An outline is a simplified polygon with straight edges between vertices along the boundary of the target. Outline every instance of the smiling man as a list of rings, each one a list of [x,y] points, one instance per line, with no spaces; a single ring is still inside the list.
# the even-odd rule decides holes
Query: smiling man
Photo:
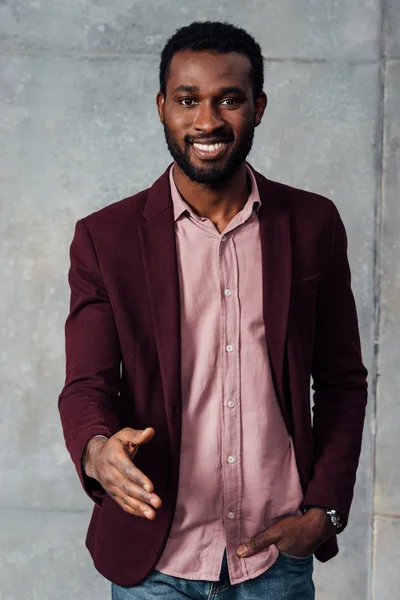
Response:
[[[328,198],[269,180],[245,162],[267,105],[261,48],[247,32],[228,23],[196,22],[175,32],[162,50],[157,108],[173,163],[150,188],[78,220],[70,252],[71,305],[65,327],[67,370],[59,405],[65,439],[85,491],[95,503],[86,543],[98,570],[112,582],[113,600],[225,598],[229,600],[313,600],[313,555],[323,563],[338,554],[337,536],[347,525],[360,453],[367,395],[366,370],[362,361],[356,310],[351,288],[345,228],[335,206]],[[310,407],[310,378],[314,389],[313,419]]]

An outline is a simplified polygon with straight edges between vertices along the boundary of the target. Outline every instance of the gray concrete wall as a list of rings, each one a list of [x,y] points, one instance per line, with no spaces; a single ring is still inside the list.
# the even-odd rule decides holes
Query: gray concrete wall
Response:
[[[261,42],[266,62],[266,87],[270,102],[262,126],[258,128],[250,162],[269,177],[327,195],[337,203],[348,231],[350,256],[365,359],[369,372],[370,398],[362,454],[350,524],[340,537],[341,555],[324,565],[316,564],[317,600],[385,600],[400,597],[400,438],[398,434],[400,381],[398,362],[400,341],[400,3],[396,0],[295,0],[231,1],[116,0],[112,3],[90,0],[69,3],[61,0],[3,0],[0,4],[0,69],[1,327],[0,514],[2,549],[0,559],[0,600],[108,599],[110,586],[94,569],[83,543],[92,505],[81,490],[63,441],[56,402],[64,379],[64,323],[68,309],[68,250],[77,218],[148,186],[170,162],[155,109],[159,50],[176,27],[197,19],[229,20],[246,28]]]

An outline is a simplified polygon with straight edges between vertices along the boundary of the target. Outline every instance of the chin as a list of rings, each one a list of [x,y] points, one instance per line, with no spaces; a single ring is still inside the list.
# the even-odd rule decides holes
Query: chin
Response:
[[[233,174],[233,172],[223,169],[215,167],[211,168],[202,169],[198,168],[194,168],[185,174],[192,180],[197,183],[205,185],[214,185],[225,181],[230,178]]]

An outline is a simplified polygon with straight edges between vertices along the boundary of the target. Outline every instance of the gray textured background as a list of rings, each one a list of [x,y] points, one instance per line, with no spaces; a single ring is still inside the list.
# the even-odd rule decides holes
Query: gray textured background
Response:
[[[0,5],[0,62],[1,310],[0,529],[1,533],[0,600],[108,600],[110,585],[94,569],[83,543],[92,505],[81,489],[64,445],[56,402],[64,380],[64,324],[69,305],[68,252],[76,219],[150,185],[170,161],[155,108],[159,52],[166,38],[179,26],[196,19],[228,20],[247,28],[261,44],[266,61],[266,86],[269,102],[263,124],[258,128],[250,161],[268,177],[329,196],[337,203],[348,231],[350,256],[365,359],[369,373],[370,397],[364,442],[350,524],[340,539],[341,555],[324,565],[316,564],[317,600],[393,600],[400,597],[400,467],[399,454],[400,236],[400,2],[396,0],[267,0],[231,1],[119,0],[107,3],[102,0],[1,0]]]

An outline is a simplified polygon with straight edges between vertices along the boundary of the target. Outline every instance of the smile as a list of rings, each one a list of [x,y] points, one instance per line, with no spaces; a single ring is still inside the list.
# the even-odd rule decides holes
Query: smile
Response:
[[[192,144],[196,154],[199,158],[206,159],[214,159],[218,158],[223,155],[225,151],[229,144],[225,142],[218,142],[220,143],[208,144],[194,143]]]

